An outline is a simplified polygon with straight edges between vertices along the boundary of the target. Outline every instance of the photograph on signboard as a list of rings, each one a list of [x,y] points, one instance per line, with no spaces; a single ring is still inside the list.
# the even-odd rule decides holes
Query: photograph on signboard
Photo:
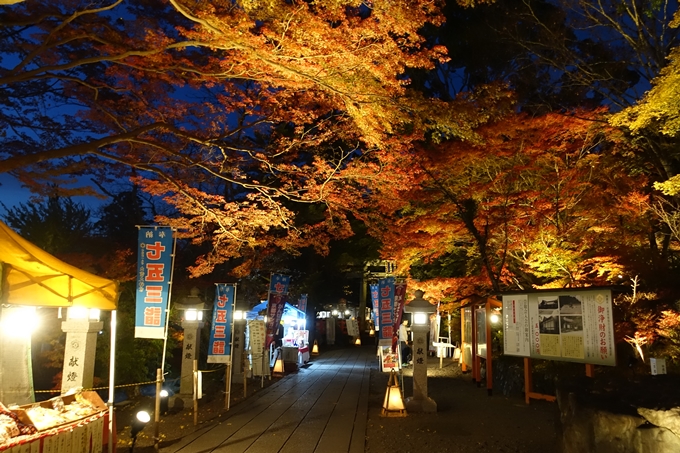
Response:
[[[578,314],[582,314],[582,305],[581,301],[578,297],[572,296],[559,296],[560,315]]]
[[[545,316],[539,315],[539,332],[542,334],[552,334],[559,335],[559,318],[556,316]]]
[[[544,299],[540,299],[538,305],[539,313],[551,313],[559,308],[559,302],[557,296],[552,298]]]
[[[560,316],[560,333],[565,334],[577,334],[582,335],[583,329],[583,320],[582,316]]]

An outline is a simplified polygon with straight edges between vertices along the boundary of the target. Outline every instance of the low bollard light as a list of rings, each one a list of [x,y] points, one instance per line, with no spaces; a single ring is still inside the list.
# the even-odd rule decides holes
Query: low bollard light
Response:
[[[130,452],[133,452],[137,436],[139,432],[143,430],[146,425],[150,420],[150,416],[148,412],[144,411],[139,411],[135,416],[132,421],[131,430],[131,436],[132,442]]]
[[[164,389],[160,391],[160,413],[165,416],[168,412],[169,407],[169,392]]]

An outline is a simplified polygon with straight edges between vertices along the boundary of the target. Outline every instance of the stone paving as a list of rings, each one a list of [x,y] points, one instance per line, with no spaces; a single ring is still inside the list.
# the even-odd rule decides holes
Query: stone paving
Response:
[[[364,451],[368,401],[370,370],[378,365],[371,347],[332,349],[313,359],[309,364],[235,408],[233,412],[216,424],[204,428],[161,450],[165,453],[200,453],[204,452],[295,453],[359,453]]]

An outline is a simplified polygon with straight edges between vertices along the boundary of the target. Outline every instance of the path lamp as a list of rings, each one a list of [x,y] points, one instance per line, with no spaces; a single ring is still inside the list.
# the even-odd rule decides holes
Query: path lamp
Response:
[[[168,399],[169,397],[169,393],[166,389],[162,389],[160,393],[160,413],[165,416],[168,412],[169,408],[169,403]]]
[[[204,324],[203,319],[203,314],[204,304],[199,295],[201,291],[195,287],[190,290],[190,295],[181,299],[181,303],[176,304],[175,307],[183,312],[182,321],[182,327],[184,330],[184,335],[181,367],[180,390],[180,399],[188,399],[193,397],[193,361],[198,359],[198,355],[200,344],[200,331]]]
[[[407,415],[405,406],[402,398],[401,389],[398,381],[396,372],[392,368],[388,382],[382,410],[381,416],[386,417],[402,417]]]
[[[497,324],[500,322],[501,318],[501,313],[500,309],[494,308],[489,317],[490,322],[493,324]]]
[[[133,452],[137,436],[139,432],[143,430],[146,425],[150,420],[150,416],[148,412],[144,411],[138,411],[132,421],[131,428],[131,437],[132,441],[131,445],[130,452]]]
[[[429,329],[429,315],[436,311],[436,307],[431,304],[421,296],[425,293],[420,290],[416,290],[414,299],[404,306],[404,312],[412,314],[412,325],[411,330],[413,334],[413,396],[406,399],[405,404],[408,411],[419,412],[437,412],[437,407],[436,402],[427,396],[427,337]]]
[[[3,400],[10,401],[20,404],[29,404],[35,401],[32,373],[31,356],[31,333],[39,324],[35,306],[0,305],[0,366],[3,374],[0,380],[0,395],[4,396]]]

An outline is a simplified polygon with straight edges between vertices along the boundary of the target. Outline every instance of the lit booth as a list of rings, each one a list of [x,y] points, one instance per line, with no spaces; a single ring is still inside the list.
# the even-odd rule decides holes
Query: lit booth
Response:
[[[108,408],[95,391],[81,391],[92,386],[97,333],[104,327],[99,320],[100,310],[111,310],[111,366],[109,400],[113,401],[115,342],[115,316],[119,294],[117,282],[100,277],[67,264],[22,238],[0,221],[0,351],[0,415],[0,451],[28,451],[33,452],[54,451],[54,445],[70,444],[73,451],[103,452],[115,450],[115,428],[112,403]],[[59,312],[63,320],[61,327],[66,336],[65,353],[61,394],[36,404],[31,361],[31,327],[36,325],[38,309],[56,317]]]
[[[284,363],[288,369],[295,368],[309,361],[309,332],[306,327],[306,317],[305,313],[289,303],[287,301],[284,306],[281,322],[282,328],[281,349],[281,353]],[[264,319],[267,309],[267,301],[264,301],[254,307],[246,313],[246,320]],[[274,350],[278,345],[271,344],[270,349],[270,366],[273,366],[277,358]]]

